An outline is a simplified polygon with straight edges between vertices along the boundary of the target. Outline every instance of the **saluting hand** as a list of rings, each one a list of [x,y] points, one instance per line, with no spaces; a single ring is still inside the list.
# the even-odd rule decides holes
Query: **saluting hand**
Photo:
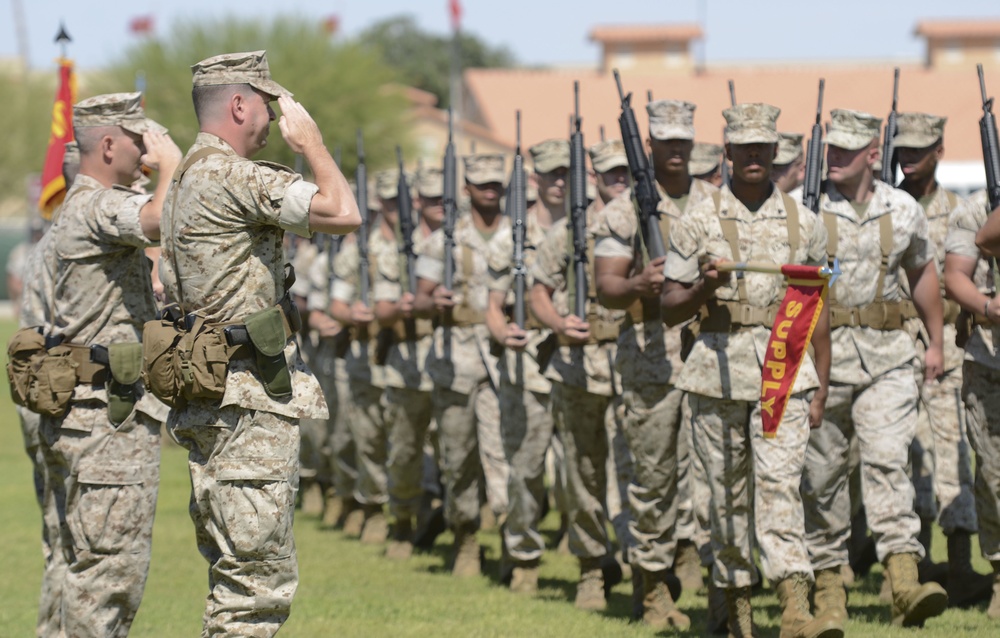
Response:
[[[285,141],[295,153],[304,153],[307,148],[323,145],[322,135],[313,119],[302,105],[287,95],[282,95],[278,99],[282,114],[278,120],[279,128]]]
[[[141,163],[150,169],[158,171],[168,175],[168,179],[180,163],[182,158],[182,152],[167,133],[148,131],[143,134],[143,143],[146,151],[140,158]]]

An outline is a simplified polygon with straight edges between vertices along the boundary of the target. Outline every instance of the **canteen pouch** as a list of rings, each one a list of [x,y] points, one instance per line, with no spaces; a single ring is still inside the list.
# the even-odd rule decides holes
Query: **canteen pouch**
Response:
[[[189,399],[195,398],[217,400],[222,398],[225,391],[229,360],[229,351],[223,330],[216,328],[206,329],[204,317],[195,316],[190,331],[180,340],[175,368],[179,373],[185,397]]]
[[[143,363],[141,375],[146,389],[168,406],[177,408],[183,399],[180,381],[175,369],[175,359],[177,355],[177,346],[184,333],[180,332],[171,321],[156,320],[145,323],[143,330],[142,349],[142,357]]]
[[[143,360],[143,348],[141,343],[116,343],[108,346],[109,365],[111,376],[107,384],[109,418],[112,424],[116,426],[125,421],[132,412],[137,400],[135,385],[141,377]]]
[[[26,406],[31,382],[31,371],[46,354],[44,341],[44,337],[37,327],[21,328],[13,334],[8,343],[8,356],[7,371],[11,394],[14,403],[20,406]]]
[[[248,316],[244,322],[253,347],[259,377],[270,397],[278,399],[290,397],[292,393],[291,377],[283,351],[287,342],[281,307],[271,307]]]
[[[48,354],[37,359],[36,364],[32,366],[31,377],[26,405],[28,409],[41,415],[56,417],[61,417],[66,413],[77,382],[77,363],[71,358],[71,349],[66,346],[57,346],[48,350]]]

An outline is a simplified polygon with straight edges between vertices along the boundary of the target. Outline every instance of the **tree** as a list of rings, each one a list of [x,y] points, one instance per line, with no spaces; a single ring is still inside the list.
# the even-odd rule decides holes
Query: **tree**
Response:
[[[56,73],[45,74],[0,73],[0,92],[8,97],[7,112],[9,124],[6,128],[4,139],[4,151],[0,155],[0,215],[21,215],[28,212],[27,191],[28,175],[41,173],[48,145],[56,83]]]
[[[379,52],[386,63],[398,71],[406,83],[436,95],[441,108],[449,107],[449,82],[453,44],[450,36],[428,34],[419,29],[413,16],[405,15],[380,21],[361,33],[358,39],[364,46]],[[461,69],[470,68],[509,67],[515,64],[514,55],[504,47],[491,47],[475,36],[461,33],[459,40]]]
[[[198,130],[191,100],[191,65],[205,58],[222,53],[266,49],[272,76],[306,107],[318,124],[328,148],[342,147],[342,170],[350,177],[356,164],[355,149],[356,130],[360,127],[364,133],[367,158],[372,168],[394,164],[394,148],[398,143],[406,147],[406,99],[402,91],[395,90],[396,73],[369,50],[355,44],[332,41],[319,22],[296,18],[280,18],[266,22],[228,17],[215,22],[184,20],[174,23],[165,37],[148,39],[131,46],[103,78],[95,80],[90,94],[134,90],[137,74],[142,74],[146,85],[145,104],[148,115],[170,129],[171,136],[184,151],[190,146]],[[271,142],[256,158],[294,166],[296,156],[281,139],[276,123],[271,130]]]

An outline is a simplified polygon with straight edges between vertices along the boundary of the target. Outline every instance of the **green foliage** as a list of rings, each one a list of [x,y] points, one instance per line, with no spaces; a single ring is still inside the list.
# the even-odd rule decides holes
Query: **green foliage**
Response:
[[[16,214],[27,212],[26,184],[29,174],[41,174],[49,141],[57,76],[54,71],[51,75],[10,73],[2,72],[0,76],[0,91],[7,99],[8,125],[5,130],[3,151],[0,155],[0,205],[7,201],[13,210],[7,211]]]
[[[387,166],[393,162],[395,144],[406,145],[406,100],[401,91],[393,90],[396,74],[372,52],[360,46],[331,39],[316,20],[288,17],[267,21],[231,17],[209,22],[192,19],[176,21],[164,36],[152,38],[132,45],[110,69],[90,87],[93,94],[134,89],[137,74],[143,74],[146,85],[146,108],[149,115],[169,128],[174,139],[184,151],[193,141],[198,129],[191,100],[191,64],[220,53],[265,49],[273,77],[302,103],[317,122],[331,151],[338,145],[343,149],[343,170],[349,175],[355,164],[354,148],[357,128],[361,126],[365,137],[365,149],[372,167]],[[269,145],[256,158],[294,166],[295,155],[282,140],[276,123],[272,127]]]
[[[451,36],[429,34],[420,30],[413,16],[404,15],[385,19],[375,24],[360,34],[359,41],[365,46],[378,51],[389,65],[398,70],[406,83],[436,95],[441,108],[449,107],[449,81],[454,40]],[[510,67],[516,63],[513,54],[504,47],[493,48],[475,36],[460,32],[459,43],[461,69],[476,68]]]

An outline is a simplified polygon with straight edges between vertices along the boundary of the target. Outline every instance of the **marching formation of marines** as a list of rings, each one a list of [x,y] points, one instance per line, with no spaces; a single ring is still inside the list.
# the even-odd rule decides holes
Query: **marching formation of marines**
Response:
[[[825,140],[779,131],[779,107],[738,103],[725,110],[724,145],[696,143],[695,104],[666,98],[647,103],[648,135],[638,133],[628,97],[623,95],[622,136],[584,149],[580,133],[531,145],[528,171],[518,146],[513,171],[502,154],[474,153],[462,158],[463,194],[451,140],[442,166],[379,171],[370,185],[362,156],[353,187],[339,169],[308,111],[271,78],[264,51],[216,55],[193,65],[192,96],[200,133],[186,155],[143,110],[140,93],[106,94],[74,104],[75,146],[65,152],[66,197],[52,225],[25,260],[19,329],[8,345],[8,371],[42,510],[45,568],[37,625],[38,636],[125,636],[140,604],[149,564],[162,428],[189,453],[192,523],[209,575],[203,635],[272,636],[287,619],[299,579],[292,523],[295,505],[400,562],[451,530],[450,573],[464,579],[482,574],[481,528],[498,525],[503,549],[498,580],[516,594],[535,596],[547,545],[539,527],[550,505],[558,510],[565,547],[580,563],[574,606],[604,611],[611,587],[631,574],[634,618],[657,630],[686,630],[693,622],[676,603],[684,588],[708,597],[707,634],[755,636],[751,592],[764,576],[779,596],[782,637],[841,637],[850,614],[846,590],[877,561],[882,563],[893,625],[919,627],[948,608],[989,601],[988,618],[1000,622],[1000,362],[994,349],[1000,306],[995,300],[1000,226],[1000,176],[987,151],[988,189],[966,199],[941,187],[934,174],[944,152],[944,117],[895,112],[883,141],[882,120],[864,112],[834,108]],[[767,394],[782,378],[770,355],[784,350],[790,283],[782,271],[824,276],[798,368],[785,381],[778,411]],[[275,118],[284,141],[307,162],[313,181],[285,167],[250,159],[265,146]],[[947,565],[929,560],[933,524],[947,536]],[[974,534],[994,574],[976,574],[971,563]],[[985,106],[983,142],[997,158],[995,123]],[[142,189],[142,168],[160,173],[152,194]]]

